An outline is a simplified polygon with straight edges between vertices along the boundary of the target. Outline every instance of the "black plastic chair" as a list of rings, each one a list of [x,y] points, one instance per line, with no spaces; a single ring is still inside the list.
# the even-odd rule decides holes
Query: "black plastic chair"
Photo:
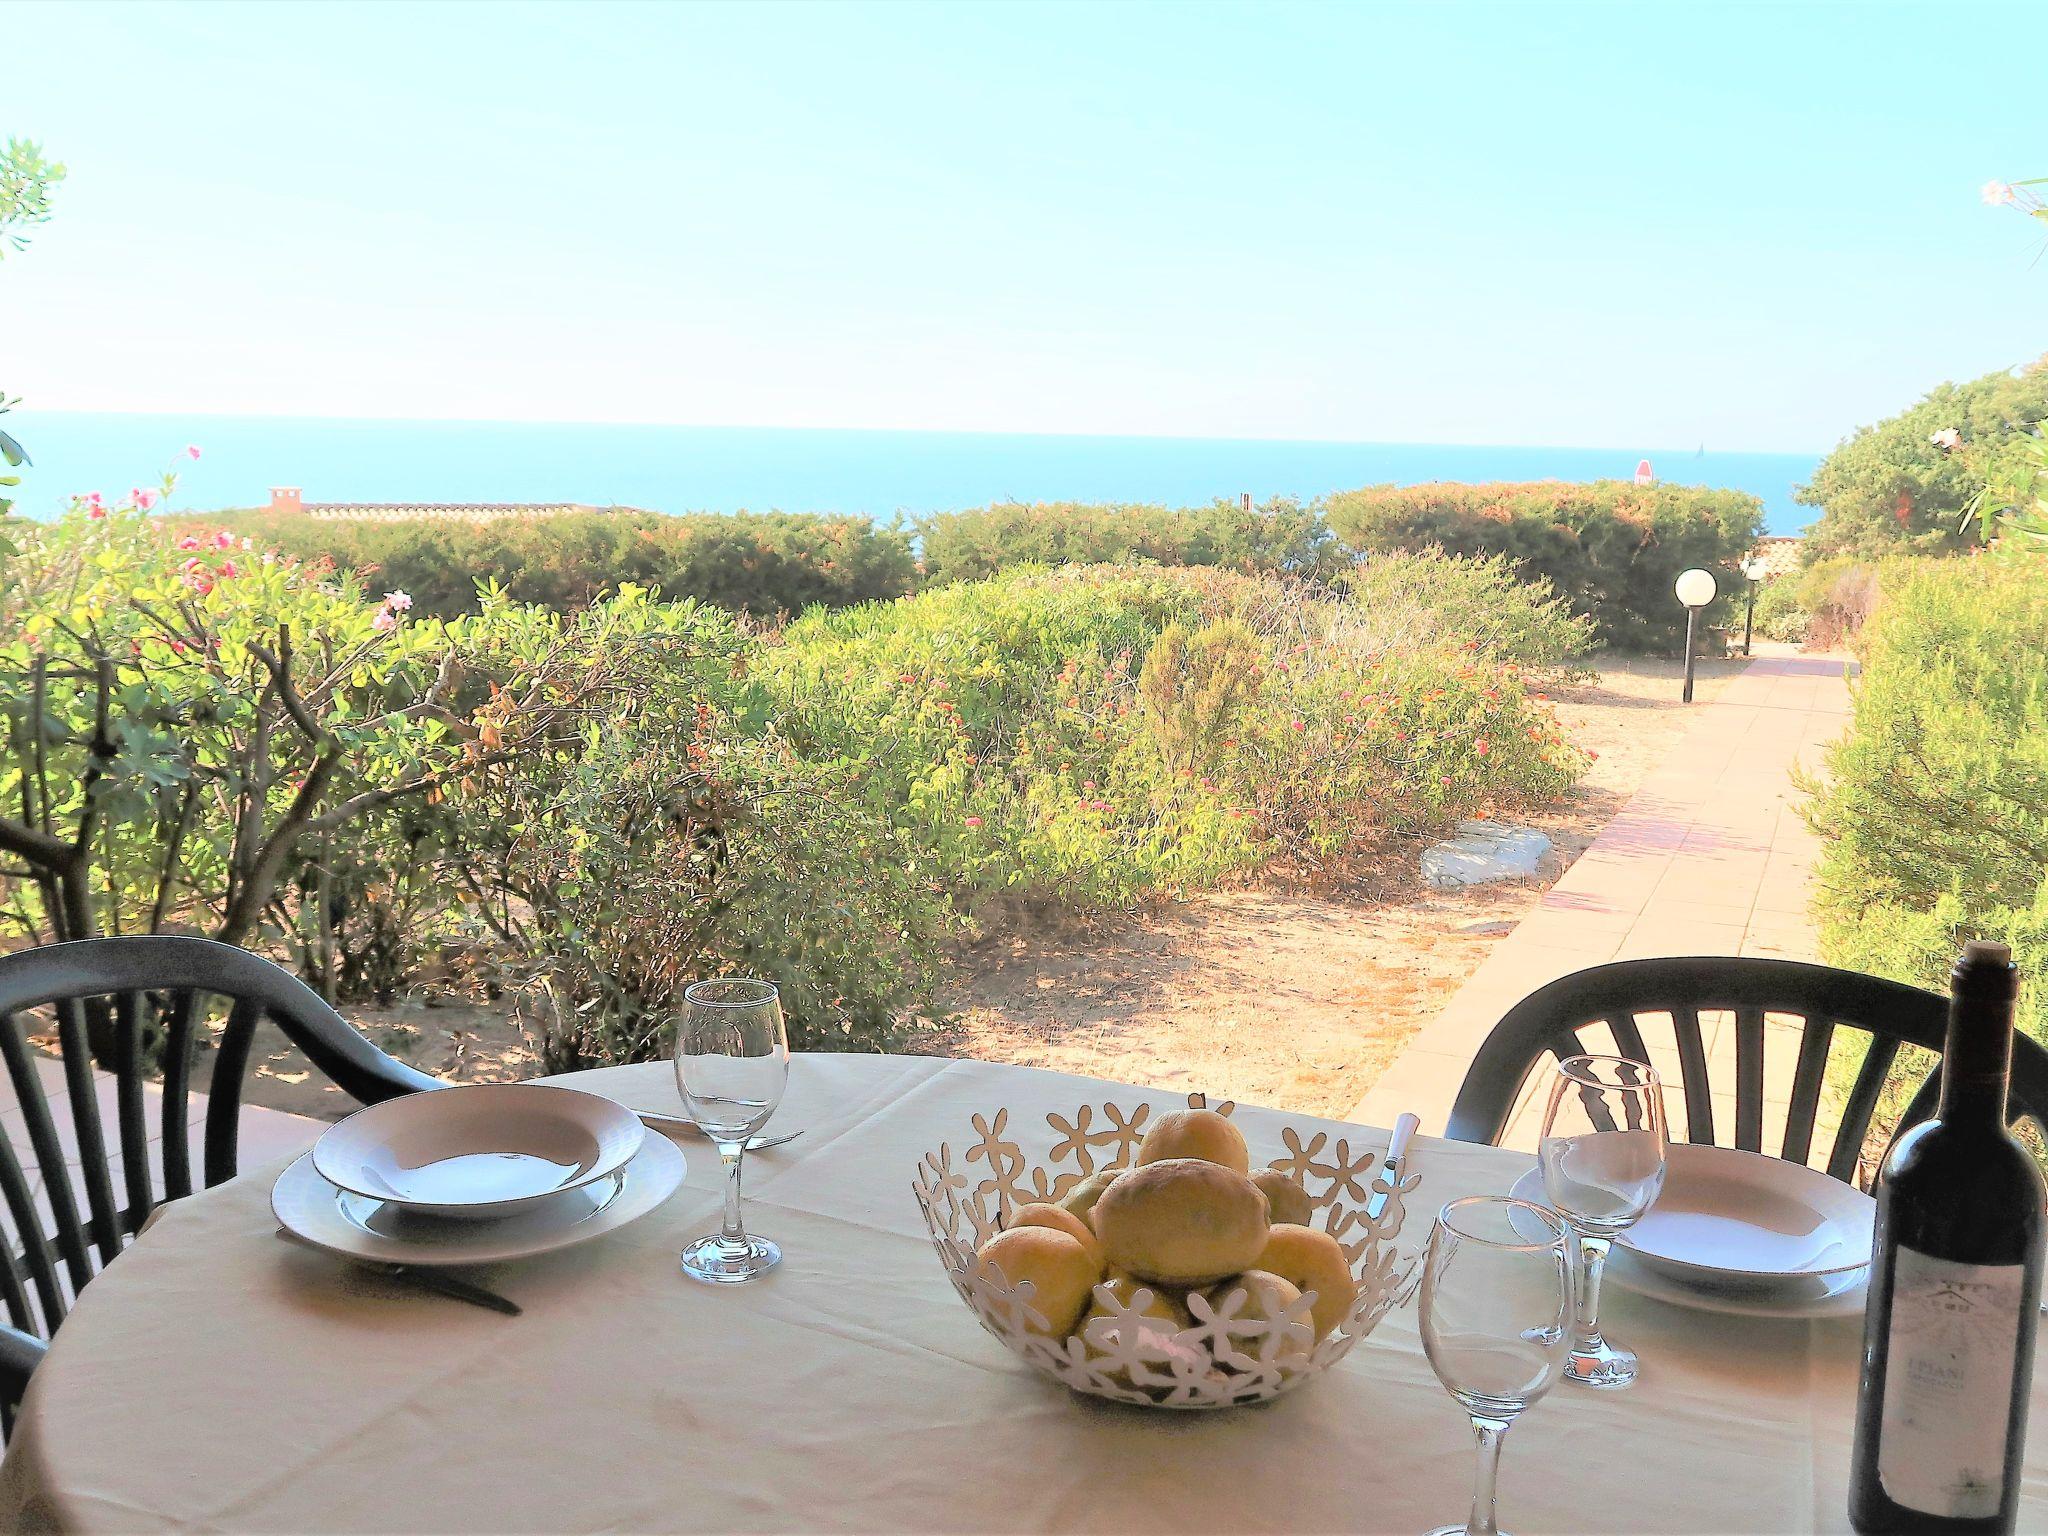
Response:
[[[1691,957],[1630,960],[1596,966],[1550,982],[1510,1009],[1488,1036],[1466,1072],[1446,1130],[1450,1138],[1493,1145],[1502,1137],[1529,1075],[1548,1057],[1611,1052],[1650,1062],[1644,1024],[1671,1040],[1680,1068],[1681,1088],[1689,1142],[1716,1145],[1715,1114],[1701,1014],[1732,1013],[1735,1032],[1734,1147],[1761,1153],[1763,1146],[1766,1016],[1796,1020],[1801,1030],[1782,1141],[1774,1155],[1803,1165],[1809,1161],[1831,1048],[1840,1030],[1867,1047],[1848,1092],[1825,1172],[1853,1184],[1862,1148],[1903,1044],[1940,1054],[1945,1042],[1947,998],[1886,979],[1814,964],[1761,958]],[[2048,1128],[2048,1050],[2020,1035],[2015,1041],[2008,1116]],[[1938,1094],[1938,1073],[1929,1073],[1911,1097],[1897,1129],[1903,1131],[1933,1115]],[[1581,1032],[1604,1023],[1614,1043],[1586,1041]]]
[[[229,1005],[208,1082],[203,1139],[203,1186],[220,1184],[236,1174],[242,1086],[256,1024],[265,1014],[328,1078],[361,1103],[443,1086],[378,1050],[299,980],[265,959],[236,947],[196,938],[150,936],[85,940],[0,955],[0,1049],[43,1180],[41,1209],[8,1138],[0,1134],[0,1194],[5,1198],[6,1263],[0,1265],[0,1299],[10,1326],[0,1325],[0,1404],[11,1411],[69,1306],[98,1269],[113,1260],[159,1202],[193,1193],[188,1121],[194,1040],[214,998]],[[87,1208],[82,1215],[34,1057],[27,1045],[23,1015],[46,1007],[54,1018]],[[153,1157],[143,1095],[147,1029],[161,1031],[161,1151]],[[93,1069],[95,1053],[113,1077],[123,1191],[115,1193]]]

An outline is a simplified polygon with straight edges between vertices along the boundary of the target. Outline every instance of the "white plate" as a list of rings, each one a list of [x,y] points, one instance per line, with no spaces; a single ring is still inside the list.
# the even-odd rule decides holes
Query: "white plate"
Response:
[[[1679,1279],[1727,1281],[1808,1278],[1855,1272],[1868,1266],[1873,1244],[1875,1201],[1847,1184],[1806,1166],[1742,1150],[1679,1143],[1668,1148],[1667,1177],[1657,1201],[1617,1242],[1649,1266]]]
[[[661,1205],[681,1183],[686,1165],[682,1151],[663,1136],[648,1136],[640,1150],[611,1179],[560,1195],[498,1222],[448,1221],[340,1191],[323,1179],[308,1154],[291,1163],[273,1186],[272,1209],[282,1226],[320,1247],[345,1256],[379,1262],[430,1265],[486,1264],[548,1252],[612,1232]]]
[[[539,1084],[462,1085],[402,1096],[359,1110],[323,1133],[310,1152],[315,1169],[332,1185],[366,1199],[399,1205],[418,1213],[458,1219],[496,1218],[514,1214],[530,1203],[582,1188],[617,1172],[639,1148],[646,1131],[631,1111],[611,1100],[575,1089]]]
[[[1617,1244],[1604,1271],[1603,1281],[1673,1305],[1728,1314],[1773,1318],[1821,1319],[1862,1316],[1865,1304],[1867,1266],[1812,1276],[1737,1277],[1686,1265],[1677,1273],[1664,1273]],[[1531,1169],[1518,1179],[1509,1193],[1539,1205],[1548,1205],[1540,1169]]]

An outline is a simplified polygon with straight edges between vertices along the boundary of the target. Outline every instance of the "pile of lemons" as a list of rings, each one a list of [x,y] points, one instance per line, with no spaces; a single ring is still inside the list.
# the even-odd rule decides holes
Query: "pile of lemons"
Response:
[[[1305,1190],[1277,1168],[1252,1174],[1245,1137],[1226,1116],[1205,1108],[1165,1114],[1146,1131],[1132,1167],[1097,1171],[1059,1202],[1019,1205],[1007,1225],[977,1250],[1012,1285],[1032,1283],[1029,1326],[1050,1338],[1085,1333],[1092,1319],[1114,1315],[1095,1292],[1103,1284],[1126,1312],[1142,1290],[1151,1294],[1138,1319],[1166,1335],[1193,1326],[1187,1297],[1199,1291],[1216,1311],[1237,1291],[1245,1292],[1235,1317],[1277,1322],[1302,1295],[1310,1295],[1314,1337],[1319,1340],[1344,1320],[1356,1299],[1356,1283],[1337,1240],[1307,1225],[1313,1208]],[[1291,1350],[1304,1356],[1310,1346],[1301,1340]]]

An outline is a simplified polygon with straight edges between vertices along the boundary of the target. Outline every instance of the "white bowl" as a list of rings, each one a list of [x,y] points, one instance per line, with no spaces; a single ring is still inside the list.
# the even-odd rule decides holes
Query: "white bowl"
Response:
[[[947,1143],[921,1158],[913,1188],[948,1278],[986,1330],[1033,1368],[1077,1392],[1129,1403],[1175,1409],[1213,1409],[1266,1400],[1303,1383],[1343,1358],[1409,1291],[1417,1260],[1393,1247],[1405,1216],[1404,1196],[1420,1179],[1411,1171],[1391,1190],[1379,1171],[1386,1143],[1372,1132],[1355,1139],[1283,1126],[1276,1146],[1252,1146],[1254,1167],[1276,1166],[1304,1187],[1312,1203],[1311,1225],[1330,1233],[1344,1250],[1359,1289],[1345,1321],[1311,1344],[1310,1291],[1271,1324],[1238,1315],[1244,1292],[1233,1291],[1213,1310],[1197,1295],[1189,1302],[1196,1326],[1174,1332],[1119,1328],[1113,1318],[1125,1309],[1105,1284],[1094,1295],[1110,1314],[1069,1339],[1050,1339],[1032,1329],[1031,1282],[1013,1286],[975,1251],[1006,1224],[1018,1204],[1060,1200],[1094,1170],[1129,1167],[1154,1106],[1105,1103],[1047,1115],[1049,1162],[1031,1162],[1012,1134],[1008,1110],[972,1116],[974,1137],[960,1161]],[[1385,1205],[1369,1215],[1370,1200],[1384,1194]]]
[[[509,1215],[617,1172],[638,1151],[646,1130],[632,1112],[612,1100],[571,1088],[534,1084],[465,1085],[407,1095],[364,1108],[329,1128],[311,1149],[312,1165],[322,1178],[342,1190],[403,1209],[407,1214],[479,1220]]]
[[[1658,1198],[1638,1222],[1615,1240],[1647,1265],[1679,1278],[1747,1281],[1809,1279],[1840,1274],[1868,1266],[1872,1251],[1875,1201],[1847,1184],[1803,1165],[1738,1149],[1677,1143],[1668,1148],[1666,1179]]]

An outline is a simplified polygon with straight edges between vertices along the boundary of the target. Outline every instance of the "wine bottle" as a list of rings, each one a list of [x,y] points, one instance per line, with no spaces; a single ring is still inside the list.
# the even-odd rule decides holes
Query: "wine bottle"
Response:
[[[1849,1494],[1849,1517],[1858,1532],[2012,1532],[2015,1528],[2042,1272],[2048,1191],[2030,1153],[2007,1128],[2006,1112],[2017,976],[2006,945],[1970,942],[1954,969],[1937,1113],[1899,1138],[1880,1170]]]

